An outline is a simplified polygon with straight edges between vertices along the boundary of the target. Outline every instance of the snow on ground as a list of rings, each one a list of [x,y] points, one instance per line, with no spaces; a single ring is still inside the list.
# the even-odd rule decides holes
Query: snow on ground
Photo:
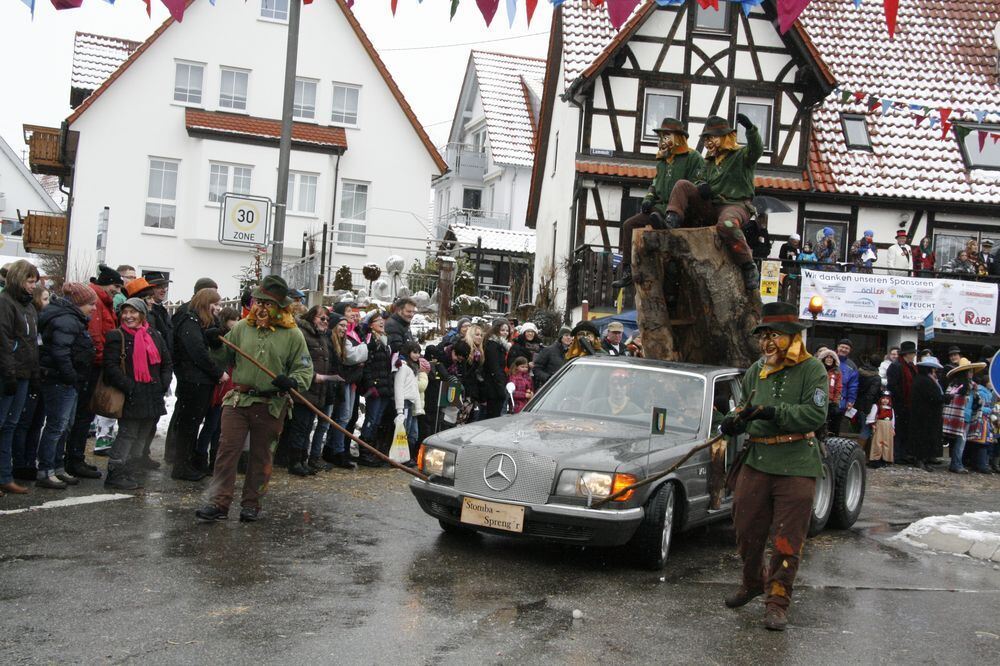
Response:
[[[979,559],[1000,562],[1000,512],[979,511],[957,515],[930,516],[913,523],[893,538],[912,546],[959,555],[966,555]]]

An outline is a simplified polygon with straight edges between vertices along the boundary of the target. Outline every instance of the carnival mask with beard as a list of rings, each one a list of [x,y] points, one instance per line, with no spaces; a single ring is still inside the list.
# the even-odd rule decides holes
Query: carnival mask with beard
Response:
[[[759,334],[758,339],[760,350],[765,361],[760,374],[761,378],[765,378],[770,374],[787,367],[797,365],[811,356],[806,349],[801,333],[790,334],[772,329],[766,329]]]

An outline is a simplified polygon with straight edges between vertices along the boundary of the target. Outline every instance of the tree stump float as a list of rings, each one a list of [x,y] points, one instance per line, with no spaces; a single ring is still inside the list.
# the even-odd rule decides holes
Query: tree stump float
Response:
[[[759,293],[747,294],[740,269],[732,262],[714,227],[667,230],[654,230],[647,227],[633,233],[633,277],[635,284],[638,322],[646,358],[742,368],[748,367],[760,357],[759,349],[750,332],[760,321],[762,306]],[[673,260],[678,281],[676,306],[668,308],[665,290],[667,286],[666,267]]]

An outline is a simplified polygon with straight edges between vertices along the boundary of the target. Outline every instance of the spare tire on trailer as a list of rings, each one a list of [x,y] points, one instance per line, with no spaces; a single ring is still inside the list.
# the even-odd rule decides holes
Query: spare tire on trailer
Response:
[[[830,437],[825,442],[834,478],[835,486],[832,509],[828,524],[833,528],[847,529],[854,525],[860,514],[866,489],[866,456],[863,449],[853,439]]]
[[[824,530],[832,514],[833,497],[835,485],[835,481],[832,464],[828,457],[824,457],[822,461],[823,475],[816,479],[816,489],[814,495],[811,520],[807,534],[811,538]]]

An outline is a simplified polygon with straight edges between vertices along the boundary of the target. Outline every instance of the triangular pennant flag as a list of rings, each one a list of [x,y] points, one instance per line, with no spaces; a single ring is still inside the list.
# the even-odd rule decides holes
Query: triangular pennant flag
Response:
[[[391,13],[395,16],[397,8],[398,0],[390,0]]]
[[[971,132],[971,128],[959,125],[960,126],[955,126],[955,132],[958,136],[960,140],[964,140]],[[951,128],[951,124],[944,123],[942,126],[942,139],[947,138],[948,133]]]
[[[476,3],[485,21],[487,27],[489,27],[498,8],[499,0],[476,0]]]
[[[609,19],[616,30],[620,29],[621,27],[631,14],[635,7],[639,4],[640,0],[607,0],[607,8]]]
[[[700,6],[704,9],[711,7],[717,10],[719,9],[718,0],[698,0]]]
[[[146,6],[147,12],[147,16],[151,18],[151,0],[143,0]]]
[[[949,123],[949,119],[952,113],[952,108],[940,108],[938,109],[940,116],[941,121],[944,125]]]
[[[853,93],[854,99],[855,97],[856,102],[861,102],[863,101],[865,97],[865,93],[860,91],[858,91]]]
[[[51,0],[51,3],[56,10],[61,10],[79,8],[82,4],[83,0]]]
[[[930,126],[932,129],[936,127],[940,122],[939,118],[935,116],[929,116],[929,122]]]
[[[179,22],[182,22],[184,13],[186,6],[186,0],[161,0],[164,6],[166,6],[172,17]]]
[[[506,9],[509,23],[509,27],[512,27],[516,16],[516,0],[506,0]]]
[[[456,12],[459,5],[459,0],[452,0],[450,10],[450,21],[454,18]]]
[[[777,0],[777,10],[779,22],[779,29],[781,33],[785,33],[790,29],[804,9],[812,0]]]
[[[882,105],[882,115],[886,114],[890,108],[892,108],[894,104],[891,100],[882,100],[881,107]]]
[[[1000,142],[1000,133],[990,133],[990,137],[995,145],[999,140]]]
[[[841,92],[841,105],[846,104],[852,96],[852,92],[845,90]]]
[[[915,126],[919,127],[923,121],[927,119],[927,116],[922,115],[916,115]]]
[[[530,23],[537,5],[538,0],[526,0],[525,5],[526,9],[527,21],[527,25],[530,26]]]
[[[884,0],[884,7],[886,22],[888,29],[890,39],[894,38],[899,4],[899,0]]]
[[[909,107],[910,110],[916,112],[922,111],[923,107],[921,105],[915,104],[910,104]]]
[[[979,148],[980,154],[984,150],[987,138],[989,133],[984,130],[978,130],[978,136]]]
[[[862,1],[863,0],[854,0],[854,4],[856,9],[861,7]]]
[[[874,96],[875,95],[870,95],[867,101],[868,109],[869,112],[873,111],[881,106],[881,101]]]
[[[982,123],[986,121],[987,111],[983,110],[975,110],[974,112],[977,122]]]
[[[604,2],[604,0],[591,0],[591,2],[592,6],[597,7],[601,6]]]
[[[21,0],[23,4],[25,4],[30,10],[32,18],[33,20],[34,10],[34,0]]]

